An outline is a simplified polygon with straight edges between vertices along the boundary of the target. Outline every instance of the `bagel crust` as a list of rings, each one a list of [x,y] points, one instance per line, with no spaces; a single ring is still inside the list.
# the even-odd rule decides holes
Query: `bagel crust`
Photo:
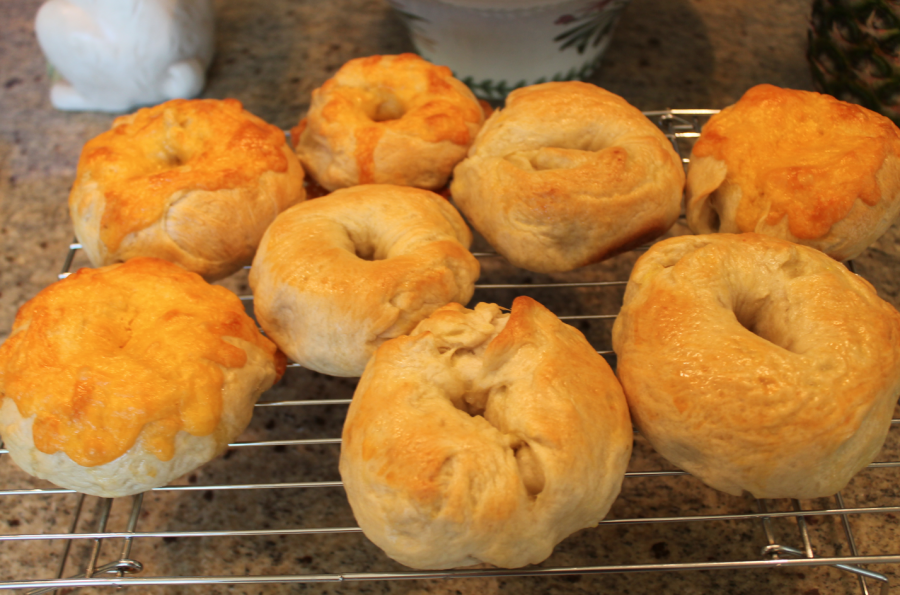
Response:
[[[263,232],[279,212],[305,199],[303,170],[287,143],[283,132],[244,110],[238,100],[187,100],[177,99],[115,119],[112,129],[87,142],[81,153],[75,182],[68,201],[76,236],[94,266],[104,266],[140,256],[162,258],[197,273],[209,281],[224,278],[250,263]]]
[[[686,199],[687,222],[697,234],[755,232],[811,246],[840,261],[855,258],[885,232],[900,212],[900,131],[888,118],[859,106],[814,92],[783,89],[768,84],[751,88],[737,103],[710,118],[693,148],[687,182]]]
[[[529,297],[518,297],[509,314],[496,305],[480,303],[472,311],[451,303],[420,323],[412,333],[384,343],[370,361],[354,395],[343,430],[340,471],[353,512],[365,535],[395,560],[413,568],[441,569],[483,563],[512,568],[542,561],[551,554],[555,545],[572,533],[602,521],[619,492],[632,447],[633,434],[625,398],[613,372],[582,335]]]
[[[197,275],[160,259],[139,258],[100,269],[84,269],[44,289],[20,309],[9,337],[0,347],[0,434],[14,461],[26,472],[67,488],[102,497],[119,497],[161,486],[217,456],[248,425],[256,399],[284,372],[285,359],[272,342],[262,336],[236,296],[224,288],[208,285]]]
[[[673,225],[680,213],[685,171],[669,140],[649,119],[619,96],[584,82],[553,82],[517,89],[507,97],[505,109],[495,111],[484,125],[466,159],[455,168],[451,191],[453,201],[488,242],[514,265],[535,272],[567,271],[608,258],[659,237]]]
[[[454,166],[463,159],[483,122],[484,114],[478,101],[466,85],[454,78],[449,68],[432,64],[412,53],[398,55],[374,56],[350,60],[318,89],[314,90],[308,114],[292,132],[298,156],[307,172],[329,191],[361,184],[391,184],[436,190],[445,186]]]
[[[656,244],[638,260],[627,287],[623,306],[613,328],[613,346],[618,357],[618,371],[635,424],[662,456],[717,489],[737,496],[745,490],[757,498],[815,498],[832,496],[876,457],[885,439],[900,389],[900,313],[877,296],[872,286],[818,250],[762,235],[750,233],[676,237]]]
[[[473,236],[459,214],[444,198],[426,190],[388,185],[364,185],[345,189],[291,208],[278,217],[265,234],[248,278],[254,295],[254,309],[260,325],[291,359],[312,370],[336,376],[359,376],[378,345],[388,339],[410,332],[417,323],[448,302],[468,303],[481,268],[468,249]]]

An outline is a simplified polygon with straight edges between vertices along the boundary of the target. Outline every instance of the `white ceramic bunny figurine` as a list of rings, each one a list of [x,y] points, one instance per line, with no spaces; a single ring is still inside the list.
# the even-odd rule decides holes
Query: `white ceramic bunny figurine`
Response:
[[[48,60],[66,81],[55,82],[51,90],[51,102],[57,109],[70,110],[123,112],[141,105],[149,105],[175,98],[188,98],[199,94],[205,83],[205,73],[214,53],[214,13],[211,0],[50,0],[43,4],[36,17],[35,28],[39,43]]]

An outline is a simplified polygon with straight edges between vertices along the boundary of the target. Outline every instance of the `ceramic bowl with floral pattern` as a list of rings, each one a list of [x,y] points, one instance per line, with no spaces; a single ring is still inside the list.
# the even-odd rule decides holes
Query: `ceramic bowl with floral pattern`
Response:
[[[429,61],[447,66],[482,99],[501,100],[515,88],[550,81],[577,80],[590,76],[597,68],[601,57],[609,44],[621,11],[627,0],[389,0],[407,25],[418,52]]]

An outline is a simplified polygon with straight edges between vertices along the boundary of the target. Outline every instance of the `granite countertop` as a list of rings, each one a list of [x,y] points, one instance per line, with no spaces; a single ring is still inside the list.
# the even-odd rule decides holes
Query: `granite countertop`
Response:
[[[721,108],[735,101],[749,86],[764,82],[799,89],[812,89],[805,53],[809,0],[634,0],[625,10],[613,43],[593,81],[645,110],[694,107]],[[0,342],[7,336],[17,307],[56,279],[72,236],[66,201],[82,143],[109,127],[113,115],[57,112],[49,105],[47,69],[32,30],[40,0],[4,0],[0,5],[0,335]],[[310,93],[350,58],[413,49],[403,26],[384,0],[269,0],[217,0],[217,50],[204,97],[236,97],[251,111],[277,126],[291,128],[308,107]],[[144,498],[136,530],[161,532],[352,527],[355,523],[340,487],[210,491],[199,486],[338,480],[336,444],[233,448],[227,455],[175,483],[199,489],[150,492]],[[623,574],[295,584],[140,587],[140,592],[252,593],[311,592],[425,593],[791,593],[811,595],[861,593],[856,577],[829,566]],[[136,540],[130,556],[144,564],[143,576],[336,574],[403,570],[358,533],[240,537],[150,537]],[[708,522],[612,525],[580,532],[562,542],[545,566],[693,563],[758,559],[769,539],[759,519]],[[610,519],[753,513],[757,503],[711,490],[690,477],[629,477],[610,515]],[[0,535],[68,532],[79,497],[75,494],[0,495]],[[260,408],[242,441],[338,437],[344,411],[341,407]],[[63,541],[0,541],[0,581],[54,578],[65,545]],[[900,307],[900,238],[897,225],[856,261],[858,271],[872,282],[883,297]],[[900,520],[893,514],[862,514],[849,517],[860,554],[899,554]],[[264,400],[350,398],[355,383],[298,370],[265,396]],[[888,468],[864,470],[844,492],[845,506],[900,506],[896,471]],[[807,518],[812,549],[820,556],[850,555],[839,517],[822,515]],[[580,290],[565,296],[544,296],[554,311],[616,307],[622,293],[600,295]],[[19,471],[8,456],[0,455],[0,491],[52,487]],[[625,278],[634,255],[624,255],[582,273],[592,279]],[[771,526],[776,542],[803,547],[795,519],[774,519]],[[638,437],[631,470],[669,469]],[[87,496],[76,530],[95,532],[104,502]],[[74,541],[64,575],[82,573],[93,542]],[[123,531],[131,508],[130,498],[112,501],[108,530]],[[608,342],[608,323],[583,323],[580,328],[597,343]],[[900,461],[900,430],[895,429],[879,461]],[[485,275],[521,281],[538,277],[487,265]],[[115,559],[122,540],[104,544],[99,564]],[[899,585],[898,566],[871,566]],[[239,275],[225,283],[237,292],[247,292],[245,279]],[[834,499],[801,503],[807,509],[835,507]],[[790,502],[772,501],[771,509],[788,510]],[[510,293],[475,298],[510,301]]]

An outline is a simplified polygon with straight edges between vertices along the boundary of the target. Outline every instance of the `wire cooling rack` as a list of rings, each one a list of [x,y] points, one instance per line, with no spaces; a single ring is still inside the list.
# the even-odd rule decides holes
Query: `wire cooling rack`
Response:
[[[99,499],[26,478],[32,487],[8,489],[9,476],[0,477],[0,514],[25,507],[59,511],[53,529],[15,530],[23,524],[17,519],[7,519],[8,532],[0,534],[0,548],[32,546],[27,557],[35,571],[0,583],[0,589],[24,589],[33,594],[74,587],[229,585],[288,583],[344,583],[370,581],[564,576],[573,581],[583,576],[696,571],[782,569],[828,566],[854,577],[860,593],[888,593],[892,565],[900,564],[900,547],[873,553],[856,535],[882,534],[876,543],[893,543],[883,532],[896,531],[900,505],[885,505],[878,490],[897,483],[900,460],[900,420],[894,419],[883,455],[890,459],[874,463],[834,498],[811,501],[767,501],[728,497],[701,485],[688,475],[666,465],[637,435],[634,456],[619,500],[607,520],[562,542],[553,556],[541,565],[513,570],[485,568],[413,573],[390,561],[363,538],[349,511],[336,468],[341,422],[354,387],[352,382],[324,377],[291,365],[280,389],[272,389],[258,405],[251,428],[223,457],[174,484],[129,498]],[[476,252],[485,270],[474,299],[507,304],[519,293],[542,294],[561,309],[574,304],[574,311],[559,316],[582,330],[602,355],[615,365],[608,337],[627,278],[628,256],[608,273],[553,277],[517,273],[496,254]],[[705,121],[716,110],[670,110],[646,113],[668,136],[686,164],[691,144]],[[284,454],[296,454],[286,473],[260,478],[253,471]],[[691,556],[695,536],[710,540],[722,535],[725,546],[712,545],[721,555]],[[78,262],[80,246],[72,243],[59,278],[65,277]],[[196,553],[201,550],[223,557],[229,573]],[[888,565],[884,573],[868,569],[867,565]],[[241,298],[252,312],[252,297]],[[337,561],[329,562],[328,553],[334,551]],[[9,452],[0,445],[0,459]]]

